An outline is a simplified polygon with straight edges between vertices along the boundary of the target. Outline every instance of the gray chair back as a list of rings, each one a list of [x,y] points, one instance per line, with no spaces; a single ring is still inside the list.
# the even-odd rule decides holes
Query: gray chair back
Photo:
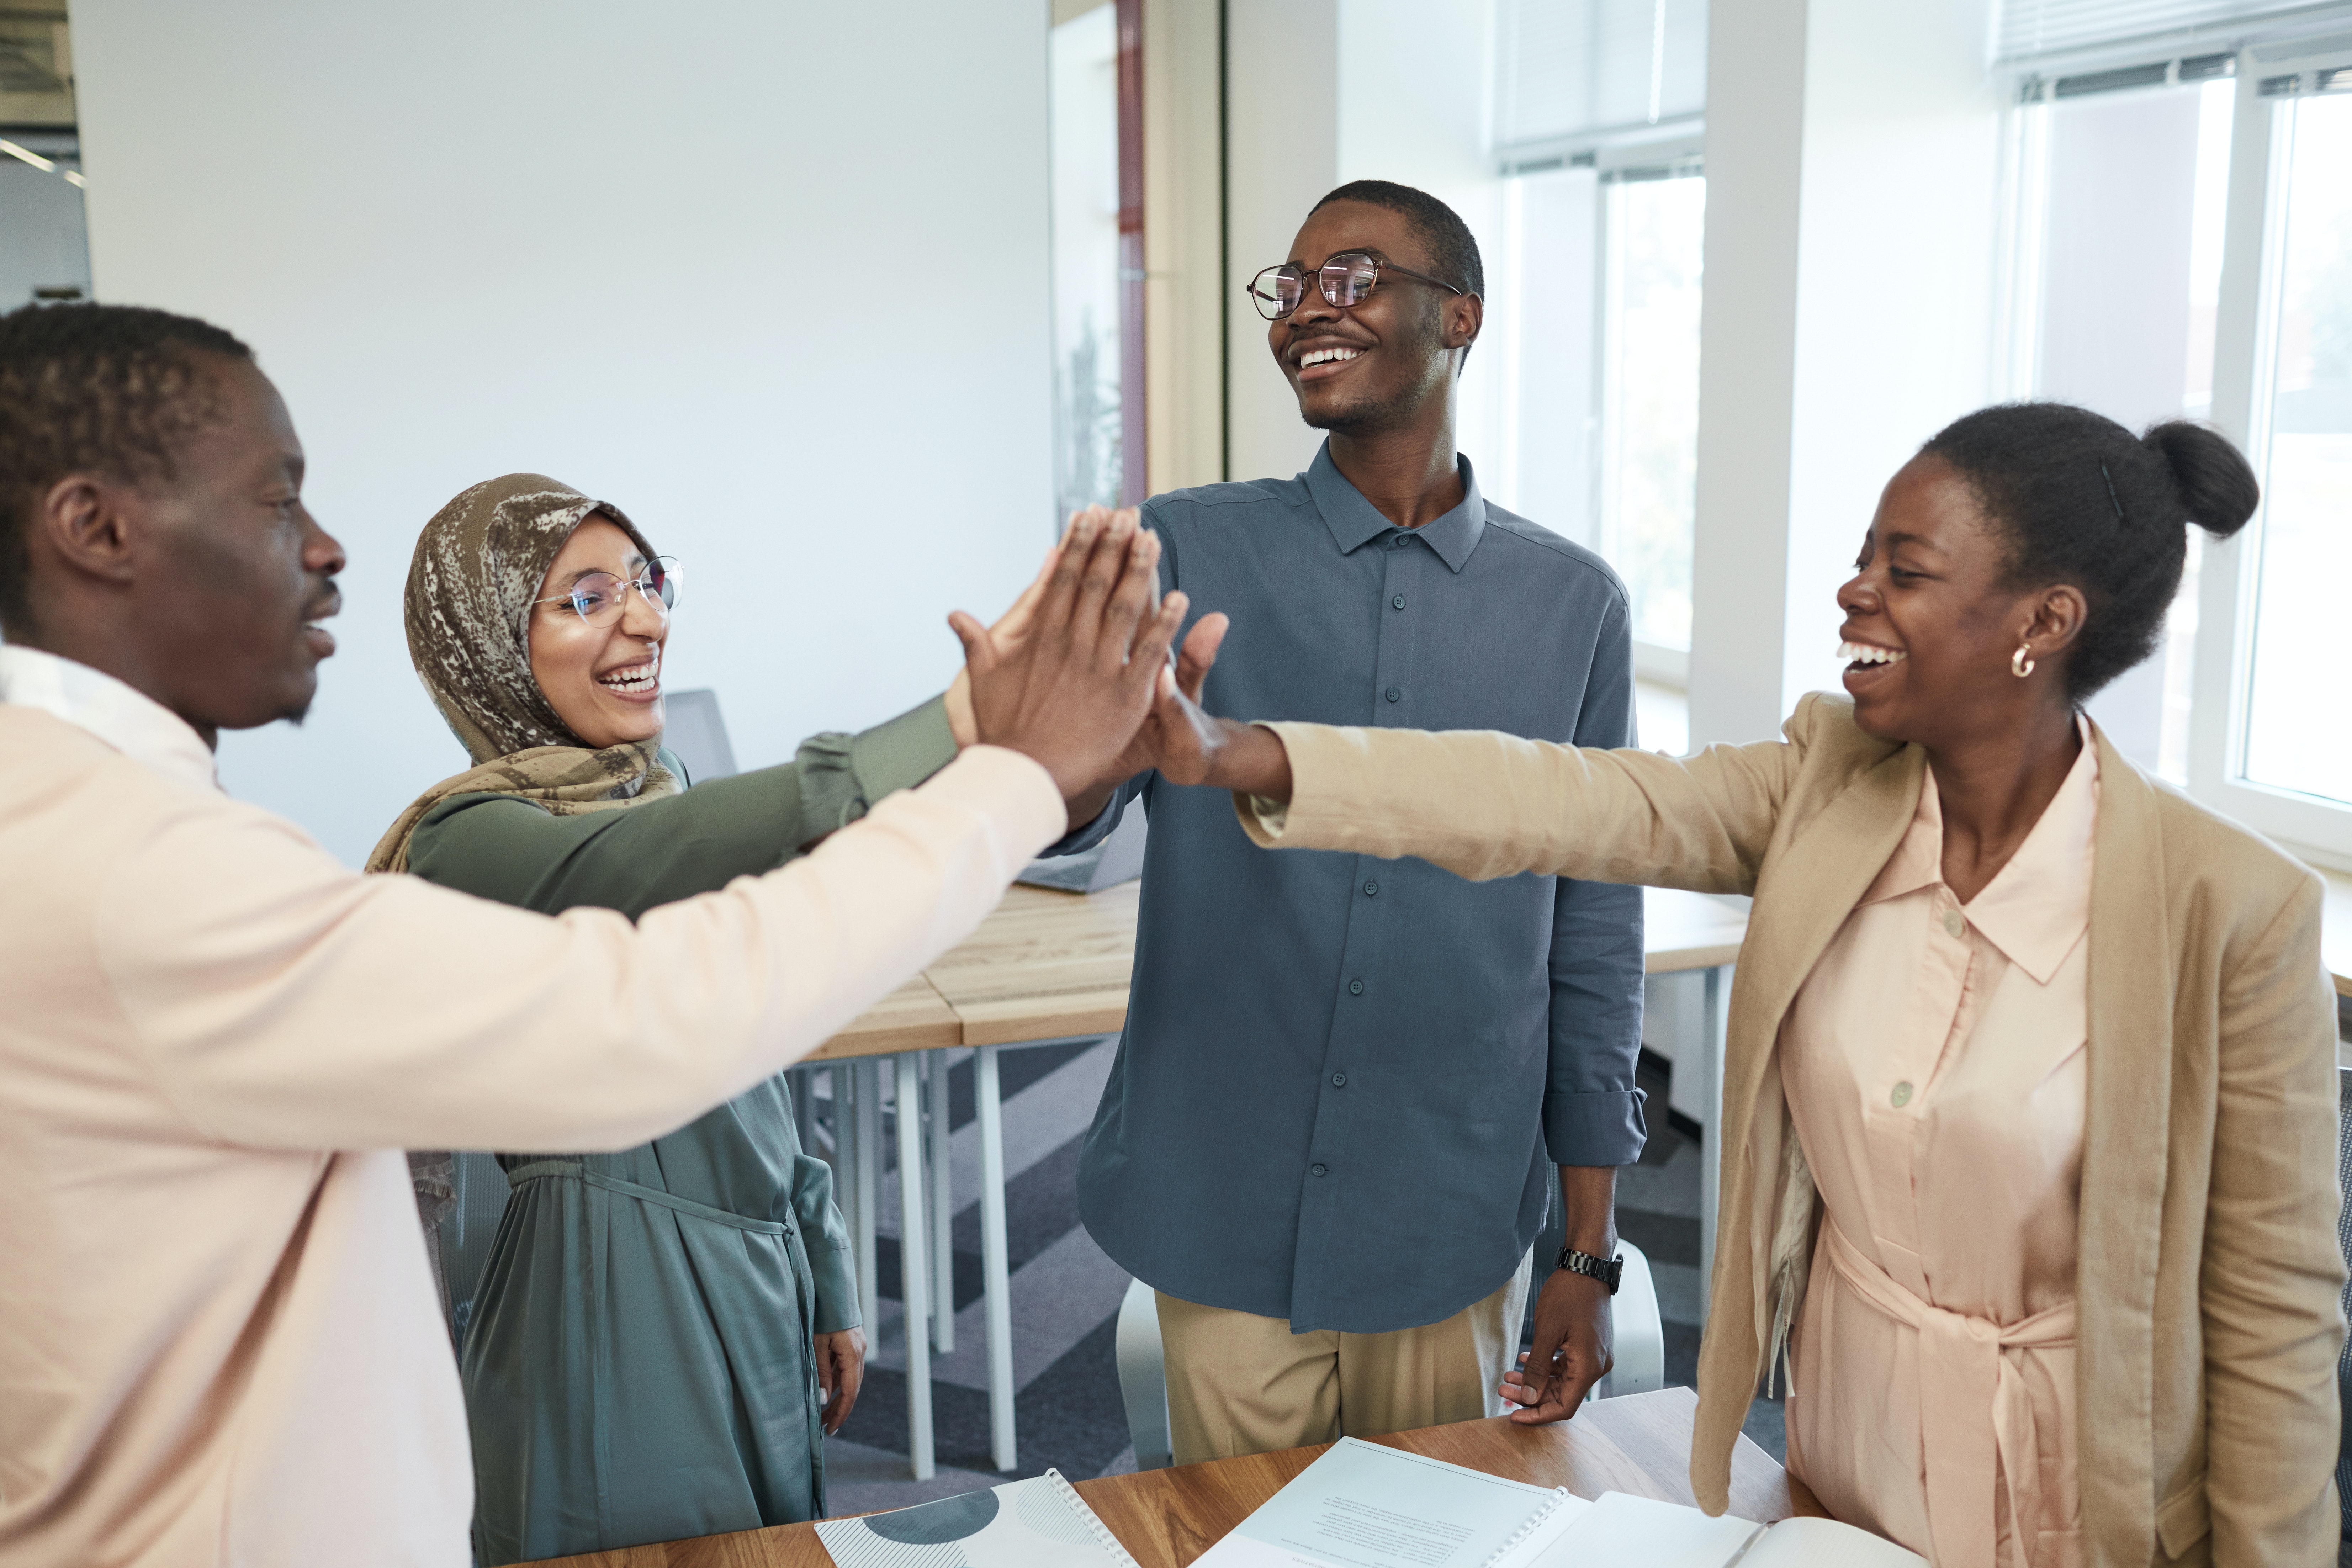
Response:
[[[667,726],[661,743],[682,761],[693,783],[734,775],[737,766],[715,689],[695,689],[667,692],[665,700]]]

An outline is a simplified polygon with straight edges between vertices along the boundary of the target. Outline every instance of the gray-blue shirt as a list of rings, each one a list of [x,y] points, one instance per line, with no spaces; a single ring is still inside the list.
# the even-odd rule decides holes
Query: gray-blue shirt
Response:
[[[1642,889],[1531,875],[1475,884],[1418,859],[1255,849],[1240,830],[1225,792],[1174,787],[1148,773],[1122,785],[1109,810],[1058,849],[1095,843],[1139,795],[1150,818],[1129,1024],[1078,1168],[1080,1214],[1097,1244],[1129,1272],[1181,1300],[1289,1320],[1296,1331],[1385,1331],[1439,1321],[1500,1287],[1543,1226],[1557,1164],[1620,1165],[1636,1160],[1646,1136],[1635,1071],[1643,981]],[[1298,479],[1201,487],[1152,498],[1143,514],[1163,541],[1163,585],[1190,595],[1192,616],[1224,610],[1234,626],[1206,686],[1206,707],[1230,718],[1436,729],[1487,729],[1593,747],[1634,743],[1628,597],[1619,578],[1593,553],[1482,500],[1465,458],[1464,503],[1415,531],[1394,527],[1338,471],[1326,447]]]

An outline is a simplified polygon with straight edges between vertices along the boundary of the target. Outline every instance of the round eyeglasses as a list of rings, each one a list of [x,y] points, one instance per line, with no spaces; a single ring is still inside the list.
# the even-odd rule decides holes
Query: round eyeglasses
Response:
[[[1362,304],[1385,275],[1391,274],[1461,294],[1466,291],[1434,277],[1418,273],[1364,251],[1345,251],[1329,257],[1313,274],[1323,300],[1336,307],[1346,308]],[[1279,320],[1292,313],[1305,299],[1307,274],[1297,264],[1286,263],[1261,270],[1246,288],[1260,314],[1267,320]]]
[[[604,571],[589,572],[576,580],[565,594],[533,602],[537,604],[567,604],[589,626],[602,627],[615,624],[622,615],[628,592],[634,588],[665,622],[676,602],[680,572],[674,558],[657,557],[644,565],[635,578],[625,580]]]

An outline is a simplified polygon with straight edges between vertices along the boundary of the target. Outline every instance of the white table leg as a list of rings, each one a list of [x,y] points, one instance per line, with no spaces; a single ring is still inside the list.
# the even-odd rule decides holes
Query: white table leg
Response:
[[[855,1130],[852,1180],[858,1220],[853,1233],[859,1300],[870,1342],[878,1336],[879,1316],[878,1277],[877,1259],[880,1155],[878,1070],[873,1059],[866,1058],[845,1066],[846,1076],[854,1081],[852,1121]]]
[[[911,1468],[916,1480],[930,1479],[935,1472],[931,1400],[929,1337],[926,1330],[929,1299],[926,1285],[928,1247],[923,1218],[925,1209],[919,1053],[902,1053],[896,1058],[897,1101],[897,1137],[900,1181],[902,1299],[906,1349]]]
[[[1721,1159],[1727,1141],[1721,1127],[1727,1005],[1733,965],[1723,965],[1705,971],[1701,1041],[1702,1188],[1701,1240],[1702,1312],[1712,1306],[1712,1273],[1717,1228]]]
[[[1011,1339],[1004,1154],[998,1047],[980,1047],[976,1052],[976,1108],[982,1152],[981,1195],[984,1307],[992,1461],[999,1470],[1016,1468],[1013,1369]]]
[[[953,1215],[950,1103],[950,1065],[945,1049],[924,1052],[927,1084],[925,1124],[931,1185],[928,1207],[931,1245],[932,1329],[934,1348],[943,1356],[954,1351]]]
[[[816,1131],[814,1094],[816,1069],[804,1068],[793,1070],[787,1079],[793,1101],[795,1132],[803,1153],[817,1155]]]

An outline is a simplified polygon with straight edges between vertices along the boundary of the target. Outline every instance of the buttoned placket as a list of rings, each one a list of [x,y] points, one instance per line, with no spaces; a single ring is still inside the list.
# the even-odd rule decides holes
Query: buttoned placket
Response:
[[[1911,895],[1925,901],[1919,973],[1908,1004],[1915,1013],[1909,1026],[1895,1028],[1878,1079],[1865,1089],[1864,1111],[1872,1180],[1878,1194],[1879,1250],[1891,1278],[1925,1300],[1931,1292],[1919,1258],[1922,1245],[1914,1178],[1916,1155],[1940,1068],[1973,1026],[1981,994],[1981,963],[1968,918],[1949,888],[1938,881]]]
[[[1331,1220],[1346,1173],[1343,1158],[1350,1074],[1360,1072],[1361,1043],[1371,1035],[1376,1008],[1384,1005],[1380,983],[1380,936],[1395,897],[1386,861],[1359,855],[1350,882],[1339,985],[1327,1042],[1318,1113],[1310,1139],[1302,1200],[1302,1229],[1315,1219]],[[1432,576],[1447,569],[1426,542],[1403,530],[1393,530],[1361,547],[1376,553],[1381,571],[1374,605],[1379,626],[1365,722],[1376,727],[1408,727],[1413,722],[1411,687],[1416,601],[1425,602]]]

